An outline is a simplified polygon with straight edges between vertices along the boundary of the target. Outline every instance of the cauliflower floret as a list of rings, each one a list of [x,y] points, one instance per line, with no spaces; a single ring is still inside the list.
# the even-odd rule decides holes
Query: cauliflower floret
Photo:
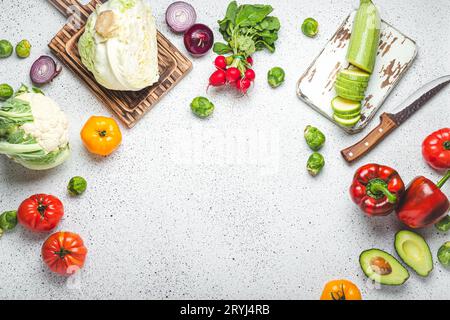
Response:
[[[53,100],[41,94],[35,93],[25,93],[17,97],[17,98],[30,104],[34,121],[23,124],[21,128],[28,134],[34,137],[38,143],[45,151],[49,153],[56,150],[60,147],[65,147],[68,143],[68,121],[65,114]]]

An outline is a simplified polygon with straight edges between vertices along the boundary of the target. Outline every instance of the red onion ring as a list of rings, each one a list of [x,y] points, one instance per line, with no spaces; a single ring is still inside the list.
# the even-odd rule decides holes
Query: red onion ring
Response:
[[[195,9],[189,4],[183,1],[178,1],[173,3],[167,8],[166,15],[166,22],[171,30],[176,33],[183,33],[196,23],[197,15]]]
[[[30,77],[32,81],[35,85],[42,85],[51,82],[55,77],[59,75],[62,70],[60,66],[59,68],[53,58],[44,55],[37,59],[33,64],[30,71]]]

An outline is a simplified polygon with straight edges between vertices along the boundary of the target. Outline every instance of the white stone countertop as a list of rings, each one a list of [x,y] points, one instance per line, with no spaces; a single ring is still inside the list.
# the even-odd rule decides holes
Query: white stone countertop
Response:
[[[76,232],[83,236],[89,252],[85,267],[79,275],[68,279],[52,274],[43,263],[40,256],[41,245],[48,235],[31,234],[20,227],[0,239],[0,299],[319,299],[324,283],[335,278],[349,279],[359,286],[365,299],[449,299],[450,274],[436,260],[436,251],[450,237],[432,228],[419,231],[427,240],[433,254],[435,268],[428,278],[422,279],[410,269],[411,277],[402,287],[373,287],[366,279],[358,263],[359,253],[370,248],[379,248],[396,255],[393,244],[395,232],[403,228],[393,215],[379,219],[365,217],[349,198],[348,189],[355,170],[361,165],[371,162],[386,164],[397,169],[406,182],[421,174],[438,181],[439,175],[427,166],[421,156],[421,141],[434,130],[449,126],[450,88],[440,94],[360,162],[349,167],[338,152],[357,141],[379,122],[374,120],[365,131],[355,136],[349,136],[298,99],[295,90],[297,80],[356,4],[353,0],[318,0],[314,1],[270,0],[248,2],[273,4],[282,25],[276,53],[258,53],[254,56],[257,81],[254,90],[246,97],[239,98],[232,92],[209,91],[208,97],[217,105],[214,115],[205,122],[192,115],[189,105],[194,97],[205,94],[208,77],[213,70],[214,53],[193,60],[194,70],[130,131],[122,125],[123,143],[119,150],[108,158],[95,158],[85,150],[79,137],[80,128],[91,115],[113,115],[67,67],[54,82],[42,89],[60,104],[70,119],[71,159],[62,166],[47,172],[30,172],[2,156],[0,162],[0,212],[17,208],[25,197],[38,193],[48,193],[60,197],[66,208],[65,217],[57,229]],[[450,72],[450,2],[446,0],[377,0],[383,18],[417,42],[420,51],[416,60],[380,111],[389,111],[426,82]],[[31,57],[23,61],[15,57],[0,61],[0,81],[18,87],[21,82],[29,84],[29,67],[41,54],[50,54],[47,44],[65,22],[65,18],[46,0],[0,0],[0,37],[15,43],[26,37],[33,45]],[[303,139],[303,129],[309,124],[319,127],[327,135],[327,143],[322,152],[326,159],[326,168],[317,178],[310,177],[305,168],[310,152]],[[213,27],[217,41],[221,39],[216,21],[224,16],[228,1],[190,0],[198,12],[198,21]],[[182,37],[171,33],[164,21],[164,13],[171,0],[152,1],[159,30],[185,53]],[[88,191],[79,198],[70,198],[66,192],[67,181],[77,174],[88,179]],[[266,84],[266,73],[272,66],[282,66],[287,72],[287,82],[274,91]],[[320,35],[313,40],[302,35],[300,28],[303,18],[313,16],[320,22]],[[450,184],[442,189],[450,196]]]

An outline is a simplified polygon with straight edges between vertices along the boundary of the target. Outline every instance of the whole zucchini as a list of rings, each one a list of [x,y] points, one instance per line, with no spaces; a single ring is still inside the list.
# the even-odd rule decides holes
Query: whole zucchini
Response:
[[[357,12],[354,22],[349,47],[347,54],[347,61],[353,65],[367,72],[372,73],[374,68],[377,52],[380,37],[381,21],[380,15],[377,9],[371,0],[360,0],[360,6]]]

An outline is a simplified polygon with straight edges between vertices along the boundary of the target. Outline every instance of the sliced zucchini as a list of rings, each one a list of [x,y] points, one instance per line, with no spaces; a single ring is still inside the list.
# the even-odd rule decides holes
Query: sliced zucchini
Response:
[[[353,119],[359,117],[361,114],[361,112],[359,111],[353,114],[340,114],[335,112],[334,114],[339,118],[344,119]]]
[[[343,126],[348,127],[352,127],[356,125],[359,121],[361,119],[361,115],[358,116],[358,117],[350,119],[344,119],[340,117],[335,114],[334,113],[333,117],[336,122]]]
[[[368,86],[369,85],[368,82],[362,82],[351,80],[341,77],[337,77],[336,82],[337,83],[341,83],[339,84],[343,87],[357,87],[366,89]]]
[[[363,94],[353,93],[355,92],[350,92],[346,90],[342,89],[338,87],[335,87],[337,95],[341,97],[349,100],[356,101],[360,102],[360,101],[364,100],[365,96]]]
[[[357,69],[344,69],[339,72],[338,77],[341,77],[350,80],[368,83],[366,82],[368,82],[370,78],[370,74],[364,71]]]
[[[336,97],[332,100],[331,104],[333,111],[337,114],[343,115],[344,114],[352,114],[359,113],[361,110],[361,104],[362,103],[349,100],[340,97]]]
[[[360,0],[360,6],[355,17],[348,50],[347,55],[347,61],[357,67],[370,73],[372,73],[374,68],[380,36],[381,22],[380,15],[376,7],[371,0]]]
[[[365,96],[365,89],[354,86],[355,87],[344,87],[340,85],[341,84],[336,82],[335,85],[336,92],[344,92],[348,94],[348,95],[359,96]]]

